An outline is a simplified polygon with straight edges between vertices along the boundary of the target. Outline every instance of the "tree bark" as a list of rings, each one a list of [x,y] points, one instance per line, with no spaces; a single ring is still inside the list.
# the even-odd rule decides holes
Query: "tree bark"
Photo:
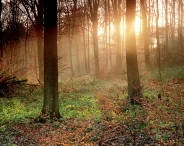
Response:
[[[49,115],[50,118],[59,118],[61,117],[59,111],[58,91],[58,66],[57,47],[57,0],[52,0],[52,2],[50,1],[44,1],[44,101],[43,105],[42,112],[44,115]]]
[[[2,21],[1,17],[2,9],[2,0],[0,2],[0,70],[2,70],[3,66],[3,60],[2,62],[3,56],[3,51],[2,38]]]
[[[141,92],[140,82],[139,75],[137,57],[136,42],[135,33],[135,29],[134,25],[135,21],[135,16],[136,0],[126,0],[126,58],[127,70],[128,88],[128,95],[131,100],[131,104],[140,104],[141,98],[142,97]]]

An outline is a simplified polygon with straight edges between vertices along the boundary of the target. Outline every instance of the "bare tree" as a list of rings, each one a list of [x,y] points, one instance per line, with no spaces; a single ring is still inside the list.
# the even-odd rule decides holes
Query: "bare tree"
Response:
[[[38,56],[39,72],[39,79],[42,83],[44,79],[44,70],[43,53],[43,8],[44,0],[18,0],[20,1],[22,5],[25,9],[27,13],[27,15],[32,23],[36,31],[37,37],[37,42]]]

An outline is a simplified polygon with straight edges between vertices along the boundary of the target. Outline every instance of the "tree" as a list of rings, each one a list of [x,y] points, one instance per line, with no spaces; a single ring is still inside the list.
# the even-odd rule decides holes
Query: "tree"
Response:
[[[127,70],[128,88],[128,95],[131,100],[131,104],[139,104],[141,96],[141,91],[139,75],[137,57],[136,43],[135,32],[134,24],[135,22],[135,16],[136,0],[126,0],[126,58]]]
[[[162,82],[161,71],[161,56],[160,45],[158,44],[160,44],[159,40],[160,42],[159,35],[159,23],[158,25],[159,21],[158,23],[159,17],[159,5],[158,0],[156,0],[156,9],[157,13],[156,18],[156,35],[157,45],[158,59],[159,74],[160,81],[161,80]]]
[[[44,3],[44,102],[42,112],[45,115],[49,114],[50,118],[56,117],[54,118],[60,118],[59,108],[58,97],[58,67],[57,48],[57,0],[49,1],[45,0]]]
[[[140,2],[141,2],[142,19],[143,23],[143,34],[144,48],[145,62],[146,67],[149,67],[150,65],[150,58],[149,49],[148,34],[147,19],[147,15],[146,15],[147,13],[145,0],[141,0]]]
[[[100,0],[88,0],[88,3],[89,5],[91,18],[93,31],[93,38],[94,48],[94,52],[95,68],[95,73],[98,77],[99,71],[99,59],[98,44],[98,9]]]
[[[121,68],[122,67],[122,63],[121,50],[121,31],[120,27],[121,23],[121,10],[122,12],[121,5],[122,4],[121,0],[111,0],[114,13],[115,24],[116,28],[116,42],[117,46],[116,49],[116,66]]]
[[[165,28],[166,26],[165,31],[165,36],[166,34],[165,38],[166,36],[165,45],[165,55],[168,55],[168,0],[165,0],[165,8],[166,6],[165,11]]]
[[[27,15],[29,18],[36,31],[37,37],[37,41],[38,57],[39,73],[39,79],[42,83],[44,79],[44,71],[43,54],[43,10],[44,0],[19,0],[23,7],[25,8]]]
[[[0,2],[0,64],[1,62],[2,63],[3,53],[2,40],[2,22],[1,18],[2,8],[2,0]],[[0,69],[2,69],[2,66],[0,66]],[[2,65],[2,64],[1,64],[1,65]]]

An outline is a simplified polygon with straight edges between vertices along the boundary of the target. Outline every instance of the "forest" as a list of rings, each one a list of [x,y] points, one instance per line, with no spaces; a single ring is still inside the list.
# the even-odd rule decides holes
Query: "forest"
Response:
[[[184,0],[51,0],[0,0],[0,146],[184,146],[184,32]]]

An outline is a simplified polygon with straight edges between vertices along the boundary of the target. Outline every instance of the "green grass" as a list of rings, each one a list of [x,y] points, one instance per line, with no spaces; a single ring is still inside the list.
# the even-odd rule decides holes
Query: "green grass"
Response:
[[[184,76],[184,66],[175,66],[171,67],[162,67],[161,72],[162,80],[163,82],[167,82],[172,79],[175,78],[182,78],[180,77]],[[154,79],[159,80],[160,78],[159,79],[159,74],[158,70],[154,69],[155,70],[151,70],[149,74],[147,75],[147,79]]]
[[[5,124],[3,123],[11,122],[26,121],[30,119],[30,118],[34,118],[38,116],[40,111],[41,111],[42,103],[42,99],[43,99],[40,91],[35,91],[36,92],[34,92],[30,94],[27,93],[26,96],[18,97],[11,97],[10,99],[6,98],[1,99],[2,111],[1,109],[0,116],[0,125]],[[40,93],[38,94],[37,92],[38,92]]]
[[[95,117],[98,121],[101,117],[101,112],[98,108],[97,103],[97,98],[91,90],[91,86],[94,84],[98,87],[100,83],[100,82],[95,81],[95,82],[92,81],[87,84],[83,85],[84,83],[85,82],[81,82],[80,87],[78,82],[77,84],[79,88],[73,88],[70,86],[64,88],[59,94],[59,102],[60,100],[59,107],[60,113],[61,115],[64,119],[75,118],[83,120]],[[13,96],[10,98],[2,98],[0,103],[1,107],[0,114],[0,126],[6,123],[13,122],[28,121],[37,117],[41,111],[43,103],[43,93],[42,89],[39,88],[34,90],[34,92],[30,92],[25,90],[24,91],[20,91],[19,97],[15,97]],[[87,88],[88,86],[90,90],[85,89]]]
[[[76,93],[78,94],[72,93],[68,96],[70,97],[63,97],[65,98],[61,99],[60,106],[60,112],[63,118],[73,118],[86,119],[90,118],[94,116],[98,118],[99,118],[101,114],[100,111],[97,106],[97,100],[95,95],[91,94],[84,94]]]

